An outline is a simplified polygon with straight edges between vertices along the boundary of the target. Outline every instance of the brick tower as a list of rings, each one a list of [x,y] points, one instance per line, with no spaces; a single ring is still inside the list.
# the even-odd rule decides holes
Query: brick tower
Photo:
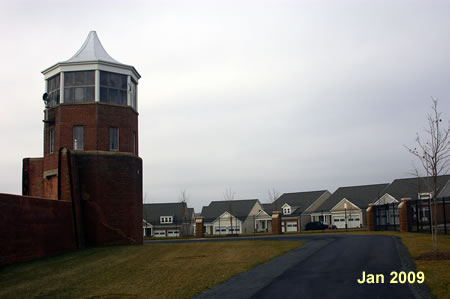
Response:
[[[23,162],[23,195],[35,196],[58,200],[69,200],[74,202],[74,223],[80,244],[89,244],[142,243],[142,161],[138,156],[138,136],[137,87],[140,76],[134,67],[118,62],[107,53],[100,42],[95,31],[91,31],[79,51],[70,59],[53,65],[42,72],[45,78],[46,88],[43,98],[45,104],[44,117],[44,149],[42,158],[25,158]]]

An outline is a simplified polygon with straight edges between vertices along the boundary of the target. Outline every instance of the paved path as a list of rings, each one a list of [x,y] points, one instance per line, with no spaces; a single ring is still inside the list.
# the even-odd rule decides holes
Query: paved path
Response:
[[[414,284],[391,284],[391,271],[415,271],[414,264],[411,260],[407,251],[398,238],[389,236],[349,235],[319,235],[301,236],[303,235],[274,236],[262,237],[257,239],[299,240],[307,242],[304,246],[298,248],[280,257],[276,258],[245,273],[239,274],[228,281],[201,294],[196,298],[346,298],[430,298],[429,293],[424,285]],[[384,283],[374,284],[360,284],[356,281],[361,278],[364,270],[367,274],[384,274]],[[251,239],[255,238],[237,238],[236,240]]]

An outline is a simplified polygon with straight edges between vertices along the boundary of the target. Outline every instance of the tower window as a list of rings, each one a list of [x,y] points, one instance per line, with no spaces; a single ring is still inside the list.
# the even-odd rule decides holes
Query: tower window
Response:
[[[83,150],[84,148],[84,127],[82,126],[74,126],[73,129],[73,149],[76,150]]]
[[[100,71],[100,101],[103,102],[120,105],[127,106],[127,76],[125,75],[109,72],[104,71]]]
[[[49,152],[51,155],[54,151],[54,129],[50,129],[49,132]]]
[[[95,71],[78,71],[74,72],[64,72],[64,102],[67,103],[90,102],[94,102],[95,98]]]
[[[137,147],[136,140],[137,142],[136,136],[136,132],[133,132],[133,138],[132,142],[133,146],[133,154],[137,154]]]
[[[137,86],[135,82],[131,79],[130,86],[129,84],[130,101],[131,107],[136,110],[137,106]]]
[[[109,130],[110,139],[109,140],[109,149],[112,150],[119,150],[119,129],[115,127],[110,127]]]
[[[50,100],[49,103],[49,107],[53,107],[58,104],[59,104],[60,98],[60,74],[58,74],[47,80],[47,92]]]

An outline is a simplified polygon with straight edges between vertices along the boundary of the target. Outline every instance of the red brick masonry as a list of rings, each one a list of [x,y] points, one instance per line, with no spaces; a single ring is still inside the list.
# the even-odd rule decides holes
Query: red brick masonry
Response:
[[[0,265],[24,261],[61,253],[76,249],[76,245],[74,237],[74,228],[72,218],[72,203],[68,201],[59,201],[40,198],[6,194],[0,193]]]
[[[197,216],[195,220],[196,226],[196,232],[195,234],[196,238],[203,238],[204,236],[204,229],[203,224],[204,226],[204,220],[202,216]]]
[[[272,216],[272,233],[275,234],[280,234],[282,233],[281,224],[281,213],[278,211],[273,211]]]
[[[75,151],[61,150],[59,162],[60,166],[58,176],[54,176],[57,187],[57,193],[59,200],[53,200],[48,198],[0,194],[0,265],[29,260],[41,257],[49,256],[88,246],[124,244],[143,244],[142,219],[142,159],[130,153],[94,151]],[[26,168],[27,160],[24,160],[24,173]]]

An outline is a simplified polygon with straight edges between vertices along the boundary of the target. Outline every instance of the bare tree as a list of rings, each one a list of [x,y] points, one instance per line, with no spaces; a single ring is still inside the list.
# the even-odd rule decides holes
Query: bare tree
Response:
[[[188,210],[187,205],[189,201],[190,197],[186,190],[187,189],[184,189],[180,191],[179,198],[179,202],[182,203],[183,203],[183,215],[181,220],[181,224],[180,235],[184,235],[188,234],[188,229],[186,228],[186,224],[188,217]]]
[[[186,190],[187,189],[182,189],[184,190],[180,191],[179,198],[179,202],[186,203],[186,205],[189,201],[190,196],[189,195]]]
[[[441,126],[442,121],[441,117],[441,113],[438,108],[438,100],[433,98],[432,99],[431,113],[427,114],[427,127],[424,128],[426,138],[421,138],[419,134],[416,135],[416,147],[412,148],[407,147],[410,153],[417,157],[427,175],[432,177],[432,186],[430,186],[432,190],[433,211],[430,215],[432,219],[432,247],[433,251],[437,251],[437,192],[438,190],[437,177],[446,174],[449,168],[450,162],[450,144],[449,135],[450,121],[447,125],[447,128]]]
[[[223,194],[224,200],[227,201],[228,201],[229,206],[230,220],[230,228],[232,231],[232,233],[234,233],[233,224],[232,217],[233,219],[232,206],[232,201],[233,201],[235,196],[235,192],[230,188],[226,188]]]
[[[272,203],[272,205],[275,205],[275,209],[273,210],[277,211],[278,210],[277,203],[277,199],[279,198],[280,194],[275,188],[271,188],[273,189],[269,189],[268,192],[269,199]]]

